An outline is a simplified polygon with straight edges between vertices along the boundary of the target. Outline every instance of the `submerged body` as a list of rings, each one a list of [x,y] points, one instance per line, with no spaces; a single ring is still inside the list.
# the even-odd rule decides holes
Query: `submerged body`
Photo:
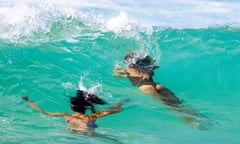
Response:
[[[171,106],[179,106],[183,103],[174,95],[174,93],[169,90],[161,85],[154,82],[152,78],[152,74],[150,73],[149,73],[143,69],[140,70],[132,67],[126,68],[124,68],[116,67],[114,71],[114,76],[123,77],[124,77],[128,78],[131,82],[133,86],[137,86],[141,91],[147,94],[151,95],[156,99],[160,100],[165,104]]]
[[[208,121],[208,118],[199,113],[195,110],[184,106],[181,100],[171,91],[165,87],[158,83],[154,82],[153,77],[155,68],[158,68],[158,66],[154,65],[154,60],[149,56],[147,56],[139,60],[134,63],[130,63],[127,68],[119,67],[120,66],[115,66],[114,70],[113,75],[117,77],[121,77],[128,78],[132,84],[132,85],[137,87],[143,92],[149,95],[165,104],[169,109],[182,113],[181,120],[192,126],[196,127],[200,129],[205,129],[205,125],[204,127],[202,123]],[[135,53],[131,53],[127,55],[123,58],[127,61],[131,61],[128,59],[132,59],[135,55]]]
[[[63,117],[65,118],[68,125],[68,128],[75,132],[79,132],[84,134],[91,135],[94,133],[94,129],[97,128],[96,122],[97,118],[103,117],[108,115],[116,113],[121,111],[121,103],[117,103],[111,107],[110,108],[109,110],[105,111],[98,112],[89,114],[79,113],[81,112],[76,112],[72,114],[55,112],[49,112],[44,110],[37,105],[32,101],[29,100],[28,97],[24,96],[20,97],[25,101],[34,109],[42,113],[47,115],[59,117]]]

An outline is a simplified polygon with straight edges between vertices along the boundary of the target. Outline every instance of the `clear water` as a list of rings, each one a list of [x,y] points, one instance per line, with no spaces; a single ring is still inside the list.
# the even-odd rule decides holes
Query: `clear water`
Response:
[[[137,144],[142,143],[157,144],[161,143],[168,144],[214,144],[240,144],[240,116],[239,112],[240,76],[240,18],[239,1],[215,0],[194,1],[174,0],[169,2],[159,1],[152,1],[140,2],[135,0],[123,2],[119,1],[107,1],[103,0],[83,2],[72,0],[68,2],[60,1],[44,1],[38,2],[27,0],[21,2],[1,0],[0,9],[0,134],[0,143],[44,143],[48,144],[59,143],[91,143],[95,144],[118,143]],[[214,123],[208,130],[200,130],[190,127],[178,119],[179,115],[169,110],[161,103],[142,93],[126,79],[117,78],[112,76],[112,71],[116,63],[122,65],[122,59],[128,51],[145,51],[157,59],[160,67],[155,73],[154,80],[164,85],[170,89],[188,105],[209,117]],[[48,111],[71,112],[68,107],[69,99],[64,94],[73,95],[81,80],[87,88],[94,88],[99,95],[109,102],[113,103],[123,98],[130,98],[130,102],[123,106],[125,110],[117,114],[102,118],[97,121],[99,127],[96,132],[108,138],[92,137],[70,132],[66,128],[65,119],[47,116],[30,109],[19,97],[23,95],[27,95],[38,104]]]

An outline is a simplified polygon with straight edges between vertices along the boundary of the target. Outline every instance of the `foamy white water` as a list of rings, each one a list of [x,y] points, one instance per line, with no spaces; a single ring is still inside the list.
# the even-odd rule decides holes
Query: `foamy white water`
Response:
[[[219,1],[215,0],[176,0],[166,1],[162,0],[140,1],[134,0],[124,1],[118,0],[114,1],[108,0],[98,0],[100,1],[93,0],[85,1],[71,0],[67,1],[61,0],[54,0],[37,2],[33,0],[18,1],[14,0],[7,1],[1,0],[0,9],[0,18],[2,19],[1,23],[12,24],[17,24],[23,22],[26,18],[30,18],[32,23],[35,24],[44,22],[44,18],[49,17],[53,18],[50,13],[79,17],[82,19],[87,18],[94,19],[93,22],[104,22],[111,29],[118,28],[123,26],[130,27],[125,23],[133,22],[139,25],[146,25],[167,27],[188,28],[194,28],[214,26],[224,25],[239,26],[240,24],[240,8],[239,10],[240,1],[233,1],[223,0]],[[34,20],[39,14],[43,18]],[[115,26],[118,21],[119,25]]]

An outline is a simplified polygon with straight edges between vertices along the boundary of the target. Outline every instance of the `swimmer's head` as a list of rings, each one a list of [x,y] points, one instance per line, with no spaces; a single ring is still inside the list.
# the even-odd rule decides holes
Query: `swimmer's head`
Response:
[[[155,65],[156,60],[152,59],[152,57],[148,55],[143,57],[144,56],[141,56],[138,54],[134,52],[131,52],[127,54],[124,58],[124,63],[128,64],[129,67],[139,68],[144,69],[148,71],[152,71],[157,68],[159,68],[159,66]]]
[[[136,65],[132,63],[131,63],[127,66],[130,68],[136,68]]]
[[[85,113],[86,109],[91,109],[93,113],[94,112],[95,112],[94,104],[99,104],[103,105],[104,104],[108,104],[103,100],[101,99],[97,96],[93,94],[89,94],[88,92],[80,90],[77,90],[76,93],[77,94],[76,97],[71,97],[70,100],[71,104],[70,106],[73,111],[78,112]]]
[[[85,96],[85,100],[90,103],[97,104],[101,104],[102,105],[107,104],[105,101],[94,94],[89,94]]]
[[[75,105],[71,104],[70,107],[72,110],[72,111],[82,113],[84,114],[86,112],[87,108],[84,106],[79,105]]]
[[[150,65],[154,63],[156,61],[154,60],[148,55],[142,58],[137,59],[136,64],[137,65]]]
[[[138,53],[133,52],[129,52],[124,58],[124,63],[128,64],[131,63],[135,63],[137,58],[138,57],[140,57],[136,54]]]
[[[91,104],[99,104],[103,105],[104,104],[108,104],[106,102],[94,94],[89,93],[85,91],[79,90],[77,90],[77,97],[82,98],[84,99],[86,103]]]
[[[88,107],[92,107],[90,106],[92,105],[85,101],[85,100],[83,96],[81,96],[82,94],[79,90],[78,92],[78,96],[74,97],[71,97],[70,100],[71,105],[70,103],[70,105],[71,109],[75,112],[85,113],[85,112]]]

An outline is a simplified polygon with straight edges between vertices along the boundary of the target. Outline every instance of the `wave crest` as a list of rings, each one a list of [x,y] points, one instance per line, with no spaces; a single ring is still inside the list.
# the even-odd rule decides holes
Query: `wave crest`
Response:
[[[1,17],[0,26],[0,39],[12,43],[19,43],[23,44],[42,43],[51,41],[51,42],[64,40],[74,42],[74,38],[76,37],[89,35],[94,38],[100,36],[96,34],[109,32],[126,37],[134,38],[140,40],[139,35],[142,31],[147,32],[146,28],[140,27],[137,22],[134,18],[130,18],[126,11],[121,11],[114,15],[108,16],[104,15],[104,10],[101,10],[89,8],[78,8],[65,5],[59,5],[40,3],[42,4],[33,4],[29,3],[21,4],[14,4],[0,5],[0,19]]]
[[[7,41],[20,43],[41,41],[43,42],[53,40],[57,38],[60,39],[64,39],[71,34],[71,37],[81,30],[81,27],[85,25],[80,21],[75,18],[76,14],[75,10],[70,8],[62,7],[58,7],[51,5],[47,5],[43,4],[39,5],[32,5],[21,4],[17,5],[11,5],[1,6],[0,11],[0,16],[2,20],[0,23],[0,38]]]

